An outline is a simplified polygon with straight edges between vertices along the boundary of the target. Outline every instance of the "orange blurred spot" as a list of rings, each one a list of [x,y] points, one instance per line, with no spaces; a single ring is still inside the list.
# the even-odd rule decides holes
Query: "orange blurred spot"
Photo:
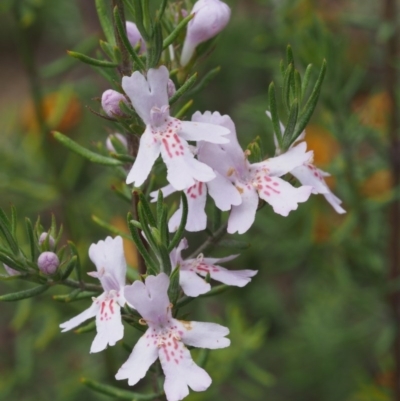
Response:
[[[138,263],[136,250],[135,246],[133,242],[129,240],[124,238],[123,241],[125,256],[127,263],[131,266],[137,268]],[[126,222],[121,216],[116,216],[111,219],[111,224],[120,231],[129,234],[129,231]]]
[[[81,118],[82,108],[78,98],[75,94],[68,94],[64,100],[59,92],[54,92],[46,95],[42,102],[42,111],[46,124],[50,130],[57,130],[65,132],[75,127]],[[29,131],[38,132],[39,128],[33,103],[29,103],[26,107],[23,113],[23,126]]]
[[[390,97],[386,92],[380,92],[371,96],[365,95],[359,95],[353,100],[352,105],[353,110],[358,116],[362,124],[384,132],[388,129],[388,121],[392,108]]]
[[[390,171],[386,169],[382,169],[374,173],[363,182],[361,186],[361,191],[364,196],[368,198],[375,199],[383,198],[389,195],[389,193],[392,188],[392,177]]]
[[[330,164],[334,158],[339,154],[340,148],[338,143],[336,139],[332,136],[330,132],[324,128],[318,125],[309,125],[306,130],[306,140],[308,149],[314,151],[314,164],[319,167]]]
[[[323,211],[319,211],[315,214],[314,219],[313,232],[312,234],[314,243],[318,243],[320,244],[329,241],[333,232],[344,222],[345,216],[337,214],[334,210],[327,209],[331,205],[325,205]]]

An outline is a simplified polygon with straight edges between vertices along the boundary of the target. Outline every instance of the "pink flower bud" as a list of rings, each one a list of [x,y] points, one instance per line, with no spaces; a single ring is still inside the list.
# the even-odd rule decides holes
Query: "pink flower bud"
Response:
[[[146,45],[135,23],[128,21],[126,23],[126,31],[128,39],[131,45],[135,48],[135,47],[140,40],[140,45],[139,54],[142,54],[145,50],[146,52]]]
[[[41,253],[38,259],[38,266],[41,272],[47,275],[51,275],[55,273],[60,263],[58,256],[55,253],[51,252],[45,252]]]
[[[117,133],[109,135],[106,141],[106,147],[110,152],[117,153],[117,152],[112,143],[111,138],[114,137],[127,149],[128,147],[127,139],[122,134]]]
[[[9,276],[13,276],[20,275],[20,272],[4,264],[4,267]]]
[[[222,31],[228,23],[230,18],[230,9],[226,4],[219,0],[198,0],[195,4],[191,12],[195,14],[194,18],[188,23],[187,32],[181,56],[181,65],[183,66],[187,65],[193,55],[195,48],[200,44],[212,38]]]
[[[167,88],[168,98],[170,98],[175,94],[176,90],[176,88],[174,82],[170,79],[169,79],[167,84]]]
[[[124,95],[114,90],[109,89],[105,91],[102,95],[101,102],[102,107],[106,114],[110,117],[120,116],[124,116],[124,114],[121,110],[119,104],[122,100],[127,105],[127,101]]]
[[[48,235],[49,237],[48,241],[50,249],[54,249],[55,245],[55,241],[53,237],[47,233],[45,232],[43,232],[39,237],[38,242],[40,247],[46,240]]]

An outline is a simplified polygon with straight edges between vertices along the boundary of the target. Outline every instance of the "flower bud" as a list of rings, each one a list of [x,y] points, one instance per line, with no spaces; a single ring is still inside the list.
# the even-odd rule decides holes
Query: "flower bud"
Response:
[[[167,85],[167,90],[168,98],[170,98],[175,94],[176,90],[176,88],[174,82],[170,79],[169,78]]]
[[[122,134],[117,133],[109,135],[106,141],[106,147],[109,151],[114,153],[118,153],[116,149],[115,149],[111,140],[112,137],[116,138],[127,150],[128,146],[127,139]]]
[[[101,102],[102,107],[106,114],[110,117],[120,116],[124,116],[124,113],[121,111],[119,103],[122,101],[127,105],[127,101],[124,95],[114,90],[109,89],[105,91],[102,95]]]
[[[140,45],[139,54],[142,54],[145,50],[146,52],[146,45],[135,23],[131,22],[132,21],[127,21],[126,24],[126,31],[128,39],[131,45],[135,48],[135,47],[138,43],[140,40]]]
[[[43,232],[39,237],[38,242],[40,247],[46,241],[47,237],[48,236],[49,236],[48,241],[49,247],[50,249],[54,249],[55,245],[55,241],[53,237],[47,233],[45,232]]]
[[[38,259],[38,266],[41,272],[47,275],[51,275],[55,273],[60,263],[58,256],[55,253],[51,252],[45,252],[41,253]]]
[[[13,276],[20,275],[20,272],[4,264],[3,264],[5,269],[9,276]]]
[[[181,55],[181,65],[186,66],[192,57],[195,49],[197,45],[211,39],[224,29],[229,21],[231,12],[229,6],[219,0],[198,0],[195,4],[191,12],[195,14],[193,18],[189,23],[187,28],[187,32]]]

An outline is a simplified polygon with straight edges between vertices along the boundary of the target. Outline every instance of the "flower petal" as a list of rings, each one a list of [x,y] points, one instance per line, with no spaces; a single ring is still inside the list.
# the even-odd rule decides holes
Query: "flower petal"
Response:
[[[182,151],[179,155],[174,154],[167,145],[163,142],[161,149],[162,158],[167,166],[167,179],[176,190],[183,190],[192,186],[195,185],[195,180],[206,182],[215,178],[215,174],[211,168],[205,164],[200,162],[194,158],[194,155],[190,152],[187,142],[181,139],[180,144]]]
[[[307,143],[303,142],[298,145],[289,149],[288,151],[281,155],[276,157],[271,158],[259,163],[255,163],[250,166],[252,171],[261,169],[266,168],[270,176],[274,176],[279,177],[308,162],[312,159],[313,153],[312,151],[306,152],[306,144]]]
[[[238,190],[228,179],[223,177],[220,173],[216,172],[216,178],[212,180],[207,183],[207,187],[210,195],[213,199],[216,205],[220,210],[225,211],[230,210],[232,205],[239,205],[242,203],[242,199]]]
[[[185,295],[192,297],[196,297],[202,294],[206,293],[211,290],[211,285],[202,278],[197,275],[194,271],[190,271],[184,268],[183,264],[180,272],[179,279],[180,285]]]
[[[161,191],[163,195],[164,198],[168,197],[170,195],[175,192],[176,192],[175,188],[171,185],[167,185],[155,191],[152,191],[150,194],[151,198],[151,202],[156,202],[158,198],[158,192]]]
[[[156,276],[148,276],[144,282],[136,281],[131,285],[125,287],[125,297],[130,304],[140,313],[145,320],[151,322],[155,325],[159,324],[163,324],[168,320],[170,313],[169,308],[170,302],[167,293],[169,285],[169,278],[165,273],[161,273]]]
[[[243,287],[250,282],[252,277],[256,275],[259,272],[255,270],[229,270],[223,267],[216,265],[207,265],[208,269],[209,269],[210,277],[214,280],[218,281],[227,285]],[[208,272],[196,268],[197,273],[203,276],[206,276]]]
[[[128,384],[132,386],[134,385],[145,376],[149,368],[156,360],[158,356],[158,348],[151,337],[151,329],[148,329],[144,335],[139,339],[126,362],[121,367],[118,371],[115,377],[118,380],[128,379]]]
[[[182,262],[182,258],[181,253],[182,251],[188,248],[188,242],[186,238],[182,238],[182,239],[176,248],[175,248],[170,252],[170,256],[172,268],[175,268],[176,265],[181,263]]]
[[[137,187],[141,186],[147,178],[149,174],[154,163],[158,157],[160,153],[160,142],[157,141],[153,135],[150,126],[147,126],[145,131],[141,137],[139,147],[138,154],[134,163],[127,177],[126,181],[127,185],[132,183]]]
[[[305,164],[298,167],[289,172],[299,180],[302,185],[309,185],[313,187],[313,194],[325,194],[330,192],[330,191],[318,169],[311,164]]]
[[[62,332],[65,332],[70,330],[76,327],[85,321],[95,316],[96,316],[97,313],[99,309],[99,305],[93,303],[90,307],[78,315],[74,317],[66,322],[65,322],[59,325],[62,330]]]
[[[241,234],[245,233],[251,226],[254,222],[259,200],[257,192],[254,188],[249,189],[246,187],[240,187],[239,192],[242,191],[241,195],[242,199],[242,203],[237,206],[232,206],[228,222],[227,232],[231,234],[237,232]]]
[[[179,133],[179,136],[187,140],[192,141],[206,141],[211,143],[220,144],[228,143],[230,141],[224,136],[229,134],[229,130],[223,127],[216,125],[212,124],[189,121],[181,121],[181,129]]]
[[[243,151],[238,141],[234,122],[232,120],[229,115],[222,115],[218,112],[213,113],[206,111],[203,115],[199,112],[194,113],[192,117],[192,121],[214,124],[227,128],[229,130],[229,134],[225,137],[230,141],[219,146],[227,153],[235,165],[239,167],[243,165],[245,160],[244,156]]]
[[[150,123],[150,112],[153,107],[162,108],[160,107],[168,105],[168,97],[167,88],[169,77],[169,72],[165,66],[161,66],[157,69],[149,69],[147,76],[147,80],[140,72],[136,71],[129,77],[124,76],[122,80],[122,87],[130,99],[132,104],[140,118],[144,121],[146,125]]]
[[[96,324],[97,334],[92,344],[90,351],[92,353],[100,352],[105,349],[108,345],[113,346],[120,340],[123,338],[124,328],[121,317],[120,307],[115,298],[107,299],[102,299],[100,297],[94,302],[98,302],[100,309],[96,316]]]
[[[118,236],[114,238],[108,237],[103,241],[102,240],[95,244],[92,244],[89,249],[89,257],[96,266],[98,272],[97,276],[101,282],[103,288],[107,291],[114,290],[118,291],[125,285],[126,271],[126,263],[123,246],[123,242],[122,237]]]
[[[168,401],[179,401],[186,397],[189,393],[188,386],[195,391],[205,391],[210,385],[212,381],[210,377],[206,371],[195,364],[188,350],[181,342],[177,342],[177,348],[173,351],[175,355],[173,355],[163,346],[159,351],[159,356],[162,368],[165,375],[164,390]]]
[[[331,192],[327,194],[323,194],[325,198],[331,205],[335,210],[337,213],[342,214],[346,213],[346,209],[345,211],[340,205],[342,202],[340,199]]]
[[[202,348],[214,349],[227,348],[230,344],[230,340],[224,336],[229,335],[229,329],[221,325],[213,323],[195,322],[196,321],[186,322],[179,321],[183,328],[182,340],[186,345]]]
[[[298,208],[298,204],[307,201],[312,192],[312,186],[303,186],[296,188],[287,182],[277,177],[266,177],[269,181],[260,183],[258,189],[259,196],[273,207],[274,212],[283,216],[288,216],[289,212]]]

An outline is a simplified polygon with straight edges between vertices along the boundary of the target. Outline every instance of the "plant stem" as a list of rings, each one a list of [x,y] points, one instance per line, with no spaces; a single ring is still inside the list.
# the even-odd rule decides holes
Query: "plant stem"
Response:
[[[64,285],[70,287],[75,288],[92,291],[100,292],[104,291],[102,287],[99,285],[88,283],[75,281],[75,280],[68,279],[59,283],[60,285]]]
[[[196,257],[201,253],[208,249],[208,248],[213,246],[217,244],[223,237],[226,233],[227,223],[223,224],[218,230],[213,233],[213,235],[208,237],[205,242],[192,253],[187,259],[191,259]]]
[[[394,29],[386,43],[384,73],[386,90],[389,96],[391,103],[391,112],[389,122],[389,132],[390,146],[388,154],[391,166],[392,182],[393,188],[399,188],[400,182],[400,148],[399,125],[398,109],[399,105],[396,95],[398,80],[395,62],[397,55],[398,46],[397,12],[396,0],[385,0],[383,6],[383,21]],[[389,243],[389,282],[391,283],[400,277],[400,201],[396,198],[392,203],[389,215],[390,238]],[[393,400],[400,401],[400,290],[391,292],[389,302],[392,310],[395,328],[395,336],[393,352],[395,363]]]

